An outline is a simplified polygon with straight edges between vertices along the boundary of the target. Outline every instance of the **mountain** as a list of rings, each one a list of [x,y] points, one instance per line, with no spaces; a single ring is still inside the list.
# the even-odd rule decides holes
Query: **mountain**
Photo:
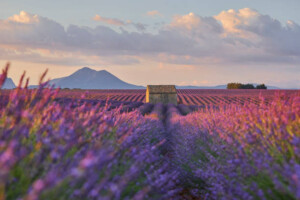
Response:
[[[227,85],[219,85],[215,86],[176,86],[177,89],[226,89],[227,87]],[[267,84],[267,89],[281,89],[281,88],[274,86],[268,86]],[[255,87],[259,84],[253,84]]]
[[[10,78],[6,78],[6,79],[2,87],[2,89],[12,89],[16,88],[16,87],[12,79]]]
[[[57,87],[64,88],[68,88],[72,89],[76,88],[83,89],[144,89],[144,87],[142,86],[138,86],[124,82],[112,74],[105,70],[97,71],[86,67],[83,68],[66,77],[54,79],[50,81],[51,86],[53,84]]]
[[[87,67],[81,69],[66,77],[58,78],[51,80],[50,83],[51,85],[55,84],[55,87],[74,89],[76,88],[81,89],[146,89],[142,86],[138,86],[124,82],[112,74],[105,70],[96,71]],[[226,89],[227,85],[218,85],[216,86],[176,86],[177,89]],[[280,89],[280,88],[273,86],[267,86],[268,89]],[[28,87],[31,88],[38,88],[34,84]],[[252,84],[255,86],[258,84]]]

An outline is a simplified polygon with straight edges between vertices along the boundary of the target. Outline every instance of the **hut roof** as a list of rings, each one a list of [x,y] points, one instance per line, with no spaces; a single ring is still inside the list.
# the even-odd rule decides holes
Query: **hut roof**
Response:
[[[167,93],[176,93],[176,90],[175,85],[147,85],[147,92],[148,90],[150,94],[154,94]]]

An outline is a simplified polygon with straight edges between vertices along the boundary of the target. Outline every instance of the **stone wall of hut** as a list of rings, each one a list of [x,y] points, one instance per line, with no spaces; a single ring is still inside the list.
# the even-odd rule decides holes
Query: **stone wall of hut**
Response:
[[[146,102],[149,103],[154,103],[152,104],[161,103],[166,104],[171,103],[177,105],[177,94],[175,86],[169,85],[163,86],[165,85],[149,85],[151,86],[147,86],[146,95]]]

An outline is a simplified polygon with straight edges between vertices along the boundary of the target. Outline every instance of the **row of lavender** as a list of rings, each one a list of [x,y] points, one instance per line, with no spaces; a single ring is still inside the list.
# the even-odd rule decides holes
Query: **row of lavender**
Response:
[[[224,107],[207,109],[204,111],[192,113],[184,118],[173,105],[168,109],[167,124],[168,132],[172,133],[172,139],[173,163],[180,175],[182,181],[195,197],[202,196],[211,199],[270,199],[274,200],[278,199],[300,199],[300,94],[289,97],[278,95],[270,104],[262,104],[258,106],[254,104],[240,105],[231,105]]]
[[[228,106],[204,108],[195,112],[191,112],[189,107],[184,105],[175,106],[171,104],[165,106],[161,104],[154,105],[150,113],[145,116],[161,120],[166,127],[165,136],[167,143],[168,153],[174,170],[178,172],[182,190],[186,193],[180,196],[187,199],[191,198],[220,199],[276,199],[300,199],[300,94],[289,96],[278,94],[273,101],[267,104],[262,98],[260,106],[254,103],[245,105],[233,104]],[[182,110],[187,110],[188,115],[184,117]]]
[[[164,146],[165,142],[164,133],[165,129],[161,121],[153,118],[146,118],[137,111],[129,112],[121,112],[122,107],[110,109],[109,105],[104,106],[99,103],[94,105],[90,102],[67,101],[61,102],[55,101],[58,90],[45,89],[43,84],[36,90],[29,90],[21,87],[23,81],[20,81],[19,88],[10,93],[7,104],[0,108],[0,199],[110,199],[167,199],[178,194],[180,190],[178,183],[178,173],[171,168],[169,158],[165,156]],[[4,81],[6,70],[0,78],[0,86]]]
[[[271,101],[276,93],[283,92],[287,95],[292,95],[299,92],[296,90],[255,90],[239,89],[235,90],[219,89],[177,89],[178,97],[178,102],[179,104],[204,106],[236,103],[241,104],[254,103],[259,104],[260,100],[260,97],[264,97],[264,100],[267,102]],[[107,100],[107,99],[116,101],[125,102],[144,102],[145,98],[146,90],[88,90],[88,92],[85,96],[86,99]],[[77,99],[85,90],[62,90],[58,95],[59,97],[66,98],[73,98]]]

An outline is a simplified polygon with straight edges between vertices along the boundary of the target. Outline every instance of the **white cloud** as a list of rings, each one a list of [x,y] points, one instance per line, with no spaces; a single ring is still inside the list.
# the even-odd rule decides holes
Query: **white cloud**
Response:
[[[9,21],[11,21],[19,23],[23,23],[27,24],[40,22],[39,21],[39,17],[36,15],[31,15],[28,13],[24,11],[21,11],[19,15],[15,15],[11,17],[8,18]]]

